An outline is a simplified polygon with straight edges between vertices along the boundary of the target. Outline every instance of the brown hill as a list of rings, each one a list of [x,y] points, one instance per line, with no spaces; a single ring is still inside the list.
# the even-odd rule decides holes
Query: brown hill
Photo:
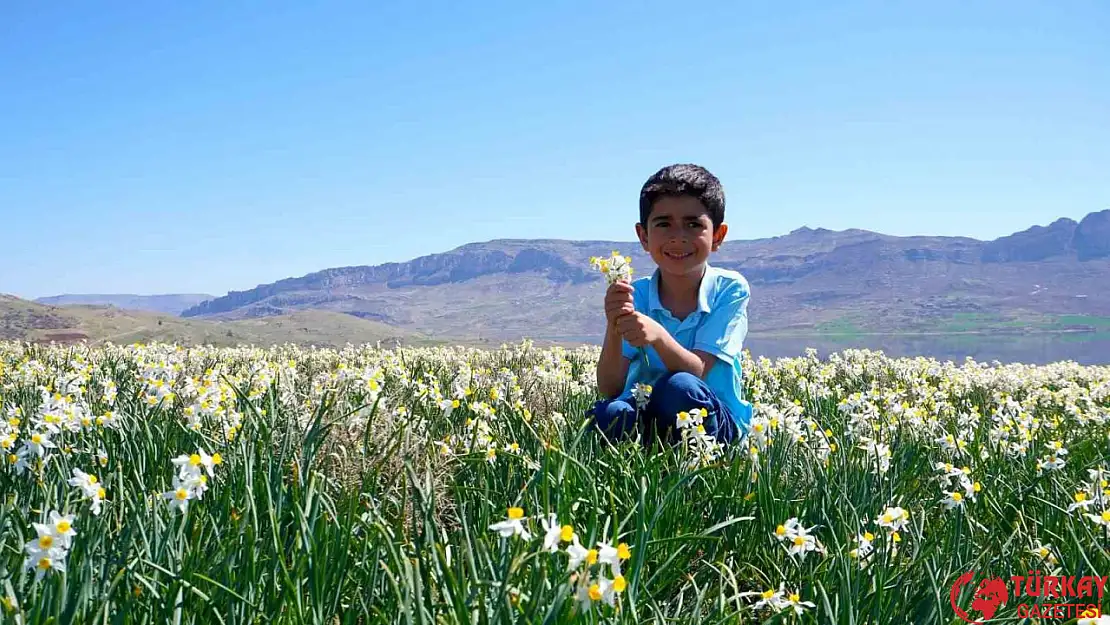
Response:
[[[61,307],[40,304],[0,294],[0,339],[68,343],[79,342],[124,344],[155,341],[224,346],[247,345],[268,345],[288,343],[336,347],[351,343],[374,343],[380,341],[384,344],[424,342],[420,336],[380,323],[334,312],[318,310],[297,311],[267,318],[232,321],[217,321],[178,318],[167,315],[102,306],[76,305]]]
[[[757,240],[726,242],[710,262],[742,272],[752,285],[751,326],[753,335],[830,332],[948,332],[959,326],[964,331],[1043,331],[1110,314],[1110,296],[1103,285],[1110,284],[1110,209],[1076,221],[1063,219],[991,241],[959,237],[897,237],[861,230],[836,231],[802,228],[783,236]],[[302,310],[330,310],[441,338],[481,336],[503,341],[522,338],[593,341],[601,333],[603,282],[589,270],[588,258],[615,249],[631,256],[639,276],[651,270],[650,259],[632,242],[544,240],[498,240],[468,245],[401,263],[328,269],[215,298],[185,310],[183,316],[226,320],[264,317]]]

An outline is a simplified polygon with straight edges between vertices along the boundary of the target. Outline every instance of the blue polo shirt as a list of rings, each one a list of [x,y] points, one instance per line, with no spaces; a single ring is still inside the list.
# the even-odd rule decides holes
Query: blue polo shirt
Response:
[[[719,359],[710,370],[705,382],[727,408],[742,432],[751,420],[752,404],[742,399],[742,348],[748,327],[747,310],[750,294],[749,284],[739,272],[712,267],[707,263],[698,293],[697,309],[680,322],[661,302],[659,295],[659,269],[652,276],[638,279],[632,282],[635,310],[654,319],[687,350],[703,350]],[[653,384],[668,371],[654,348],[645,346],[649,362],[646,372],[639,350],[622,339],[622,355],[631,360],[624,393],[628,394],[636,383]]]

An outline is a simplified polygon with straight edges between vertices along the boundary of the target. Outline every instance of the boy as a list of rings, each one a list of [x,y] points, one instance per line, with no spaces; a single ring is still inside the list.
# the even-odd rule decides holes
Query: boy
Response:
[[[738,439],[751,419],[751,404],[742,400],[741,348],[747,331],[748,283],[740,273],[709,266],[708,255],[718,250],[728,229],[724,221],[725,198],[718,178],[698,165],[678,164],[663,168],[646,181],[640,192],[640,219],[635,228],[642,246],[657,266],[652,276],[629,282],[619,281],[608,288],[605,298],[606,332],[596,374],[599,391],[608,399],[597,402],[589,412],[596,427],[610,439],[619,440],[642,428],[647,446],[656,435],[672,442],[679,440],[676,424],[678,412],[699,408],[707,411],[703,424],[707,434],[726,444]],[[647,405],[640,410],[639,423],[632,391],[637,382],[653,386]],[[645,350],[649,360],[646,369],[639,348]]]

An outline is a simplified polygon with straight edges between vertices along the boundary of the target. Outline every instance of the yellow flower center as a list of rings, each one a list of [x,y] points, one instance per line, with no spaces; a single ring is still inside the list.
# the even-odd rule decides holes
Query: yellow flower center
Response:
[[[88,483],[93,484],[97,483],[98,479],[96,475],[94,475],[90,474],[89,476],[88,474]]]
[[[567,542],[571,541],[573,537],[574,533],[573,527],[570,525],[563,525],[561,528],[560,537],[562,541]]]
[[[799,594],[795,593],[794,593],[789,596],[789,601],[792,603],[798,603],[800,602],[800,598]]]
[[[508,518],[511,520],[518,520],[523,518],[524,513],[522,508],[518,507],[510,507],[508,510]]]
[[[956,502],[960,502],[963,498],[961,494],[955,491],[952,495],[952,499]]]
[[[784,536],[786,532],[784,525],[778,525],[775,531],[777,536]]]
[[[1081,503],[1085,501],[1086,499],[1086,493],[1084,492],[1079,492],[1075,494],[1075,500],[1077,503]]]
[[[587,551],[586,560],[587,564],[592,565],[596,563],[598,558],[598,551],[595,549],[591,549]]]
[[[888,513],[884,513],[882,517],[883,522],[889,523],[893,521],[893,519],[892,515]]]
[[[105,488],[102,487],[98,489],[97,494],[98,498],[103,499],[107,498],[106,497],[106,492]]]
[[[31,438],[32,442],[33,443],[37,445],[42,443],[43,437],[39,434],[33,434]]]
[[[613,581],[612,585],[615,592],[619,593],[624,592],[627,586],[627,582],[623,575],[618,575]]]
[[[769,599],[773,597],[775,593],[774,589],[769,589],[761,593],[761,597],[764,599]]]
[[[869,532],[865,532],[864,537],[865,540],[869,542],[873,541],[875,537],[872,533],[868,531]]]
[[[38,563],[38,568],[45,570],[51,569],[52,565],[51,561],[47,558],[43,557]]]
[[[593,601],[599,601],[602,597],[599,585],[595,583],[590,586],[588,591],[590,599]]]
[[[1049,552],[1048,548],[1042,547],[1038,550],[1039,555],[1043,558],[1047,556]]]
[[[622,560],[626,560],[631,558],[631,553],[629,548],[626,543],[619,543],[617,550],[618,554],[618,558]]]
[[[1101,513],[1101,518],[1103,522],[1110,523],[1110,510],[1106,510]]]
[[[71,529],[71,523],[66,520],[61,520],[55,525],[59,533],[68,533]]]
[[[187,499],[188,495],[187,491],[183,488],[178,488],[175,492],[175,496],[178,501],[183,501]]]
[[[54,542],[54,537],[49,535],[45,535],[39,538],[39,546],[43,549],[47,549],[51,548]]]
[[[973,491],[977,493],[981,491],[981,485],[978,481],[973,484]]]
[[[805,538],[801,536],[796,536],[793,540],[793,544],[796,546],[801,546],[805,544],[806,542]]]
[[[211,458],[214,465],[218,465],[222,463],[222,457],[218,452],[213,454]]]

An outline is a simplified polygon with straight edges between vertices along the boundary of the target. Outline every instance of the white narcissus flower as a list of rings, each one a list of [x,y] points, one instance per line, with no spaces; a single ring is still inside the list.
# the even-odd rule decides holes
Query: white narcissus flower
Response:
[[[497,532],[503,537],[507,538],[515,535],[526,541],[531,540],[531,535],[523,525],[523,509],[519,507],[510,507],[508,510],[508,518],[504,521],[499,522],[491,525],[489,529]]]
[[[815,607],[815,603],[808,601],[801,601],[799,593],[790,593],[784,603],[783,608],[788,607],[793,609],[796,615],[801,615],[804,611],[806,609]]]
[[[1052,550],[1052,545],[1038,543],[1028,550],[1028,552],[1051,564],[1056,564],[1058,561]]]
[[[901,530],[908,524],[909,518],[909,511],[899,507],[888,507],[874,522],[880,526],[896,532]]]
[[[590,262],[591,266],[599,271],[603,274],[610,285],[618,281],[631,281],[633,274],[630,257],[620,255],[617,251],[613,251],[610,257],[606,258],[595,257],[591,257]]]
[[[23,567],[36,571],[36,581],[41,580],[43,576],[55,570],[65,572],[66,568],[65,560],[73,538],[77,533],[73,526],[73,515],[62,515],[52,509],[48,516],[50,523],[32,523],[38,535],[36,539],[25,544],[25,549],[27,556]]]
[[[1095,503],[1094,499],[1090,497],[1089,493],[1082,491],[1078,491],[1074,496],[1074,503],[1070,504],[1067,510],[1068,514],[1078,509],[1082,509],[1084,510]]]
[[[51,441],[49,437],[49,433],[39,432],[34,432],[29,438],[25,440],[25,448],[37,455],[41,458],[46,456],[46,449],[56,448],[56,444]]]
[[[549,513],[546,518],[541,519],[541,523],[544,529],[544,535],[543,548],[545,551],[554,552],[558,551],[558,546],[563,534],[563,527],[559,524],[555,513]]]
[[[653,389],[651,385],[640,383],[636,383],[632,391],[632,394],[638,409],[644,409],[650,399],[651,393]]]
[[[963,506],[964,498],[963,494],[957,491],[946,493],[947,497],[942,502],[946,509],[950,510],[954,508]]]
[[[566,550],[569,556],[567,571],[570,572],[580,567],[582,563],[586,561],[589,556],[590,551],[580,544],[579,540],[577,535],[573,534],[571,544],[567,546]]]
[[[739,596],[760,597],[751,607],[757,611],[765,607],[769,607],[777,612],[781,610],[783,605],[785,592],[781,584],[779,590],[770,589],[760,592],[743,592]]]
[[[50,529],[59,539],[61,543],[61,547],[65,549],[69,548],[72,538],[78,534],[73,526],[74,516],[73,514],[62,515],[52,509],[48,516],[50,520]]]
[[[101,511],[101,503],[106,497],[106,490],[100,482],[95,474],[87,474],[77,468],[73,468],[74,477],[69,479],[68,482],[71,486],[77,487],[82,493],[83,500],[92,500],[91,509],[94,515],[99,515]]]
[[[66,572],[65,556],[67,555],[67,551],[57,548],[53,548],[46,550],[28,550],[28,555],[24,563],[25,568],[35,570],[35,581],[39,581],[47,574],[53,571]]]
[[[873,543],[875,536],[868,530],[861,534],[857,534],[857,547],[851,550],[849,554],[852,558],[857,559],[860,563],[861,568],[867,566],[869,558],[875,549]]]
[[[189,488],[179,477],[174,477],[172,490],[163,493],[162,496],[169,501],[170,507],[178,510],[183,514],[187,513],[188,502],[196,497],[195,491]]]
[[[1106,527],[1110,527],[1110,509],[1102,511],[1100,515],[1088,514],[1084,514],[1090,519],[1098,525]]]

